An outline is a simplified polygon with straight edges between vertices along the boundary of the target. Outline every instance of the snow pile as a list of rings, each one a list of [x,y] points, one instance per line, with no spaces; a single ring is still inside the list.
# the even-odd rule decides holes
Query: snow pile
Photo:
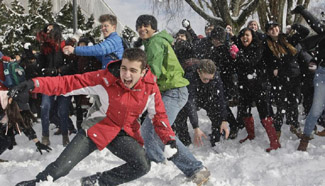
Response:
[[[240,131],[236,140],[225,140],[218,144],[216,148],[211,149],[209,141],[205,141],[204,147],[195,147],[191,145],[189,148],[198,159],[204,162],[204,164],[211,172],[211,177],[209,181],[206,185],[221,186],[282,186],[325,185],[325,147],[323,138],[316,136],[311,142],[308,147],[308,152],[300,152],[296,151],[299,141],[295,135],[290,133],[288,124],[282,127],[282,135],[280,141],[283,148],[266,154],[265,149],[270,145],[265,131],[259,121],[256,109],[254,107],[253,112],[255,123],[255,128],[256,136],[255,140],[239,144],[239,140],[247,136],[245,129]],[[63,149],[61,136],[53,136],[55,130],[51,130],[51,142],[52,152],[41,155],[37,152],[33,142],[29,142],[25,136],[15,136],[18,144],[12,151],[7,151],[1,155],[2,159],[10,160],[10,162],[0,164],[0,185],[12,186],[21,181],[26,180],[34,179],[37,173],[45,169],[46,166],[57,158]],[[110,169],[124,163],[106,149],[102,151],[96,151],[82,161],[66,176],[54,182],[50,181],[40,183],[37,185],[44,186],[56,185],[65,186],[75,186],[80,185],[80,177],[93,174]],[[126,186],[146,186],[169,185],[194,186],[194,184],[187,181],[186,177],[179,171],[175,165],[168,161],[167,164],[160,164],[152,163],[151,171],[146,175],[135,181],[123,185]],[[210,122],[206,115],[205,111],[199,111],[201,129],[208,135],[210,132]],[[41,136],[41,124],[37,123],[34,127],[39,137]],[[75,136],[71,134],[70,139]]]

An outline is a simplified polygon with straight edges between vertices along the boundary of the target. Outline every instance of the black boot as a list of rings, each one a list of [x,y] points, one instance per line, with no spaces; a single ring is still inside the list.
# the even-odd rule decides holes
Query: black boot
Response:
[[[81,185],[84,186],[92,186],[99,185],[99,179],[101,175],[101,173],[97,172],[99,173],[97,173],[94,175],[89,176],[81,178]]]
[[[16,186],[36,186],[37,180],[35,179],[33,180],[25,181],[19,182],[21,183],[16,184]]]

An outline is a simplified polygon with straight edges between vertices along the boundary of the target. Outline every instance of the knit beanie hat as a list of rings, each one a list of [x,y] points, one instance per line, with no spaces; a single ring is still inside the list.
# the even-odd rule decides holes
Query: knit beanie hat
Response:
[[[157,21],[155,17],[151,15],[146,15],[146,14],[144,15],[140,15],[136,21],[136,29],[141,26],[144,25],[150,25],[153,30],[157,31]]]

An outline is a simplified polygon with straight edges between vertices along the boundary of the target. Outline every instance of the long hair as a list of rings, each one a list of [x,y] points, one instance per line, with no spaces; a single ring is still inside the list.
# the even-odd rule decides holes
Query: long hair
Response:
[[[20,128],[27,128],[32,127],[33,122],[36,122],[36,119],[32,113],[28,110],[20,111],[20,109],[18,105],[15,101],[12,101],[12,103],[7,105],[7,108],[5,109],[8,119],[8,124],[9,128],[14,126],[18,127],[16,129],[20,130]]]
[[[250,31],[252,36],[252,41],[249,46],[250,47],[258,47],[260,45],[260,41],[257,36],[255,32],[252,29],[248,28],[244,28],[239,32],[238,37],[238,47],[242,49],[245,48],[242,43],[240,38],[244,36],[246,31]]]
[[[290,55],[294,56],[297,54],[297,50],[293,45],[288,42],[286,37],[282,34],[280,34],[278,40],[278,42],[276,42],[269,38],[267,40],[268,47],[269,47],[275,57],[280,58],[284,55],[290,54]]]
[[[36,40],[40,42],[41,44],[41,52],[46,55],[50,53],[54,50],[57,51],[61,48],[62,32],[60,26],[54,23],[53,23],[45,26],[43,30],[37,33]],[[48,29],[48,25],[49,26],[52,25],[53,27],[53,29],[48,33],[47,34]]]

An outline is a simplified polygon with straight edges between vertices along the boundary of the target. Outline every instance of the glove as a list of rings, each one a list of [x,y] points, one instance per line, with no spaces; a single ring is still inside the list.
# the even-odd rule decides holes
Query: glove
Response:
[[[183,19],[182,22],[182,26],[187,29],[190,28],[190,21],[186,19]]]
[[[29,101],[29,91],[35,89],[33,80],[28,80],[26,81],[25,81],[12,88],[10,88],[7,94],[10,98],[12,98],[16,101],[22,103],[28,103]]]
[[[41,68],[42,75],[45,76],[53,76],[57,75],[57,69],[55,68],[43,68],[42,70]]]
[[[136,40],[132,43],[133,47],[138,48],[142,46],[143,44],[142,45],[142,40],[139,36],[139,38],[136,39],[138,40]]]
[[[230,47],[230,51],[229,51],[232,58],[235,59],[236,59],[237,55],[237,52],[240,50],[238,48],[235,44]]]
[[[176,142],[175,140],[170,140],[172,141],[167,142],[166,147],[165,145],[164,155],[167,159],[168,160],[172,160],[172,158],[173,158],[177,155],[178,151],[177,147]]]
[[[305,9],[303,5],[297,5],[296,8],[294,8],[291,12],[291,14],[297,14],[301,12]]]
[[[38,141],[35,145],[36,145],[37,149],[37,151],[39,151],[42,156],[42,150],[44,150],[48,152],[50,152],[52,149],[48,146],[43,144]]]

